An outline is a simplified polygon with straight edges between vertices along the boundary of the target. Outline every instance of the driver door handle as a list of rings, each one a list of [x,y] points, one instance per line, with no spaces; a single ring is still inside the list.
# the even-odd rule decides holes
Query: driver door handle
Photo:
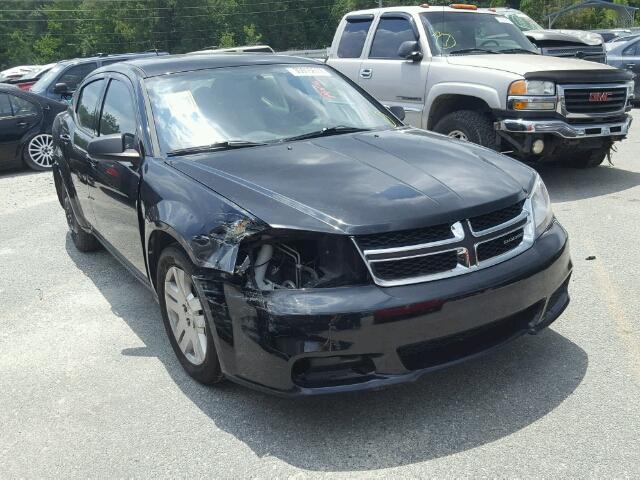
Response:
[[[18,126],[23,127],[29,126],[28,125],[28,123],[24,121],[21,121],[17,123]]]
[[[71,139],[70,135],[66,134],[62,134],[59,136],[60,140],[64,143],[67,143],[71,141]]]
[[[364,68],[360,70],[360,77],[363,78],[368,79],[372,77],[372,69],[370,68]]]

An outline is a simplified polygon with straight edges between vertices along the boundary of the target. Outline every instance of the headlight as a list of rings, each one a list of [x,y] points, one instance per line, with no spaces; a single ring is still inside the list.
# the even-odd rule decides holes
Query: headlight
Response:
[[[555,110],[556,106],[555,90],[555,86],[554,82],[537,80],[527,81],[529,80],[518,80],[511,84],[508,91],[508,108],[515,110]]]
[[[627,90],[627,98],[630,99],[634,98],[635,86],[635,81],[633,80],[626,82]]]
[[[508,93],[509,96],[534,95],[547,95],[545,96],[555,95],[555,83],[550,81],[532,80],[517,80],[510,85]]]
[[[544,232],[549,226],[553,220],[553,211],[552,213],[550,198],[546,187],[540,176],[537,174],[534,186],[530,196],[534,222],[535,226],[535,236],[536,238]]]

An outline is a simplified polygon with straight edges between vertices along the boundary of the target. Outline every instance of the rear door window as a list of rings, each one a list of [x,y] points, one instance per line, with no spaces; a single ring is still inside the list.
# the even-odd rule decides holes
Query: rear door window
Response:
[[[77,102],[76,113],[79,126],[91,132],[95,132],[97,126],[96,124],[97,110],[98,102],[100,98],[104,84],[104,78],[90,83],[83,87]]]
[[[38,115],[38,107],[34,104],[20,97],[14,96],[16,95],[11,95],[10,98],[14,114],[14,116],[23,116]]]
[[[11,105],[9,100],[9,96],[6,94],[0,93],[0,119],[11,117],[13,116]]]
[[[360,58],[372,21],[372,19],[366,19],[347,19],[347,23],[342,34],[338,48],[338,58]]]
[[[404,57],[398,55],[398,50],[401,44],[406,41],[417,41],[412,24],[407,18],[397,17],[382,17],[379,22],[368,58],[387,59],[404,59]]]
[[[83,64],[76,65],[67,69],[57,80],[56,83],[65,83],[69,91],[72,92],[76,90],[78,86],[87,75],[97,68],[97,62],[91,62]]]

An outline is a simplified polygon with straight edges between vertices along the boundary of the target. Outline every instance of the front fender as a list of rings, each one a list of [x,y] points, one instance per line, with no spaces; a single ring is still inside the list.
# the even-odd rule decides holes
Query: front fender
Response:
[[[460,82],[443,82],[435,85],[429,90],[426,103],[428,108],[425,111],[430,111],[431,107],[439,97],[445,95],[449,96],[454,95],[477,97],[482,100],[492,109],[504,109],[501,96],[498,91],[491,87],[479,84]]]
[[[185,175],[158,159],[153,159],[145,164],[145,170],[140,192],[144,226],[144,238],[148,264],[153,264],[149,254],[153,249],[151,244],[153,235],[162,232],[174,238],[181,246],[196,266],[231,273],[235,268],[240,242],[245,238],[266,229],[267,225],[252,215],[205,186]]]

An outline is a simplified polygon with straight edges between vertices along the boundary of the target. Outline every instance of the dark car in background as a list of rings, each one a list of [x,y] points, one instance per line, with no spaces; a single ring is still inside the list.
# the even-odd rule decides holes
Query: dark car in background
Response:
[[[87,252],[102,244],[157,296],[170,343],[186,371],[201,383],[216,383],[225,378],[281,395],[318,394],[380,387],[414,380],[426,372],[470,358],[518,336],[543,329],[559,316],[569,302],[567,287],[572,268],[566,233],[553,216],[545,185],[532,168],[483,147],[403,125],[400,120],[358,86],[328,66],[300,58],[262,54],[176,56],[135,60],[105,67],[87,76],[68,110],[55,119],[55,184],[76,248]]]
[[[636,75],[635,82],[635,98],[639,98],[640,92],[640,34],[635,34],[627,37],[618,38],[606,44],[607,48],[607,63],[612,66],[631,71]]]
[[[77,87],[87,75],[97,68],[119,62],[137,58],[142,58],[152,56],[167,55],[167,52],[160,52],[155,51],[151,52],[118,54],[101,54],[93,57],[72,59],[59,62],[34,84],[29,88],[32,92],[54,100],[65,102],[69,102]]]
[[[56,115],[67,108],[66,104],[51,100],[32,93],[23,91],[13,85],[6,85],[0,84],[0,169],[22,166],[23,163],[35,170],[44,170],[51,169],[53,162],[53,145],[51,133],[52,124]]]
[[[606,64],[606,53],[603,45],[604,41],[600,34],[581,30],[545,29],[526,14],[516,9],[505,7],[489,9],[507,18],[519,28],[531,42],[539,48],[542,54],[547,55],[568,58],[577,58]]]

